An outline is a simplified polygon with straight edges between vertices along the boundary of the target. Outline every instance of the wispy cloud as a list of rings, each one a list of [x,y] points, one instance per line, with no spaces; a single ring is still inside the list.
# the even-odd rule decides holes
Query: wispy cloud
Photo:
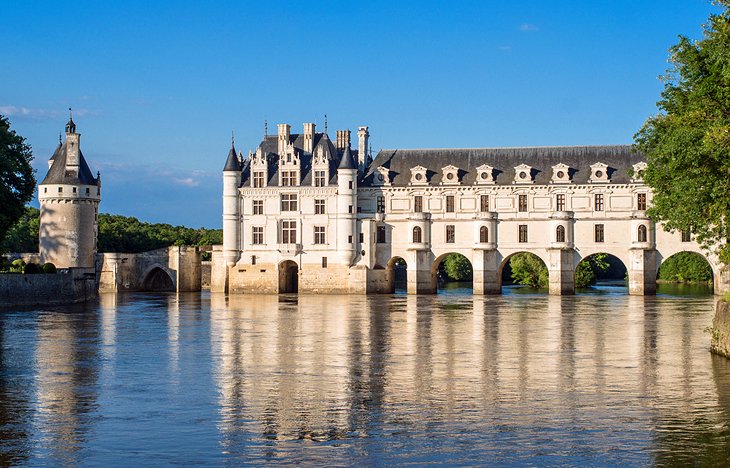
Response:
[[[173,178],[173,181],[178,185],[180,185],[190,187],[195,187],[199,185],[201,181],[197,180],[196,180],[191,177],[186,177],[188,178]]]
[[[141,182],[148,183],[165,184],[165,180],[169,184],[190,188],[199,186],[203,183],[209,184],[215,183],[217,174],[210,171],[199,170],[171,169],[164,167],[158,164],[135,164],[111,162],[102,162],[92,165],[100,167],[103,179],[111,180],[120,183]]]
[[[66,115],[67,111],[64,109],[54,109],[34,108],[22,106],[8,105],[0,105],[0,114],[10,117],[21,119],[34,120],[53,120],[58,119]],[[94,115],[94,113],[88,109],[80,108],[82,109],[74,109],[73,113],[77,116]]]
[[[503,46],[498,46],[497,49],[501,51],[510,51],[512,50],[512,46],[508,45],[501,45]]]
[[[533,24],[527,23],[522,23],[518,28],[519,31],[524,32],[534,32],[539,31],[539,27]]]

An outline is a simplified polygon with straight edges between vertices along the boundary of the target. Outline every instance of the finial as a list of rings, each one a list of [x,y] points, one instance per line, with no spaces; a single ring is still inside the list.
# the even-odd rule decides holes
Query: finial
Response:
[[[62,131],[59,131],[59,145],[63,144],[62,143]]]
[[[71,120],[72,118],[72,109],[73,108],[69,107],[69,114]]]
[[[232,142],[232,149],[234,146],[234,132],[233,129],[231,134],[232,136],[231,140]]]
[[[268,124],[267,120],[265,120],[264,125],[264,133],[265,139],[268,135]]]
[[[328,125],[327,116],[325,113],[324,118],[324,133],[326,134],[328,130]]]

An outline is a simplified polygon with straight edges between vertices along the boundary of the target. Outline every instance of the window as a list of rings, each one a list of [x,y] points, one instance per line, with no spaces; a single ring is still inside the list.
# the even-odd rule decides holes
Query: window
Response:
[[[63,192],[63,188],[61,187],[58,188],[58,193],[62,193]]]
[[[518,211],[521,212],[526,212],[528,211],[527,206],[527,195],[519,195],[518,198]]]
[[[528,241],[528,234],[527,225],[519,225],[518,228],[518,242],[521,243],[527,243]]]
[[[385,226],[377,226],[376,231],[376,242],[379,243],[386,243],[386,230]]]
[[[480,195],[480,211],[483,212],[488,212],[489,210],[489,196],[487,195]]]
[[[348,237],[348,243],[351,244],[353,243],[353,237],[354,236],[350,235]]]
[[[282,223],[282,244],[296,244],[296,236],[297,234],[296,221],[292,220],[283,220]]]
[[[315,226],[314,229],[314,244],[325,244],[325,227],[323,226]]]
[[[362,233],[359,233],[359,240],[360,244],[364,243],[364,233],[360,232]]]
[[[455,209],[455,198],[453,195],[450,195],[446,196],[446,212],[454,213]]]
[[[297,194],[281,194],[281,211],[297,211]]]
[[[253,226],[252,229],[252,244],[259,245],[265,244],[264,243],[264,233],[263,229],[265,229],[261,226]]]
[[[48,190],[47,187],[44,187],[44,193],[47,193]]]
[[[298,173],[295,171],[282,171],[282,186],[293,186],[297,185],[296,174]]]
[[[595,242],[600,243],[604,242],[604,225],[602,224],[596,224],[594,227],[594,236]]]
[[[423,197],[421,196],[414,196],[414,212],[419,213],[423,211]]]
[[[253,200],[253,214],[256,215],[262,215],[263,213],[263,200]]]
[[[251,265],[256,265],[257,258],[254,254],[252,257],[251,255]]]
[[[255,171],[253,174],[253,187],[256,188],[262,188],[264,185],[264,172],[260,171]]]
[[[354,206],[350,205],[348,207],[348,213],[351,213],[349,214],[353,213],[353,207]]]
[[[455,226],[453,225],[446,225],[446,243],[455,243]]]
[[[90,194],[90,189],[87,187],[85,190],[85,194],[88,195]]]
[[[565,231],[565,227],[561,225],[558,225],[556,229],[556,242],[560,243],[564,243],[566,238]]]
[[[385,197],[383,196],[378,196],[377,199],[377,207],[376,209],[377,213],[385,213]]]
[[[640,225],[638,228],[638,242],[647,242],[647,229],[645,225]]]
[[[647,198],[645,193],[640,193],[638,194],[637,195],[637,209],[640,211],[645,211],[646,209],[646,202]]]
[[[691,240],[691,232],[688,230],[685,230],[681,231],[681,241],[684,242],[690,242]]]
[[[417,226],[413,228],[412,237],[412,239],[413,243],[421,243],[422,241],[422,231],[420,227]]]
[[[328,260],[327,262],[327,257],[322,257],[322,268],[327,268]]]
[[[73,193],[77,193],[77,187],[73,187],[72,190]]]
[[[325,186],[325,171],[323,170],[318,170],[314,172],[315,178],[315,186],[320,187],[321,187]]]
[[[352,189],[353,187],[353,183],[352,181],[348,181],[348,189]]]
[[[595,211],[603,211],[604,209],[604,195],[602,194],[595,194],[594,199],[595,204],[594,202]]]
[[[319,199],[315,199],[314,206],[314,210],[315,214],[325,214],[325,200]]]
[[[565,211],[565,194],[556,194],[556,211]]]
[[[482,243],[487,243],[489,242],[488,229],[486,226],[482,226],[481,228],[480,226],[480,231],[479,235],[481,244]]]

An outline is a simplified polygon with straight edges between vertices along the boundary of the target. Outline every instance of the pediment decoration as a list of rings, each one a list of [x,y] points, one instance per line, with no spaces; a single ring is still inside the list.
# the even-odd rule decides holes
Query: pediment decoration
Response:
[[[531,184],[534,182],[532,172],[532,166],[522,164],[515,167],[515,175],[514,184]]]
[[[643,178],[647,167],[647,163],[642,161],[637,163],[632,166],[633,170],[631,180],[633,182],[643,182]]]
[[[427,174],[427,168],[419,165],[411,168],[411,178],[410,183],[413,185],[428,185]]]
[[[458,171],[459,169],[458,167],[451,165],[442,168],[442,179],[441,183],[444,185],[458,185],[459,183]]]
[[[553,170],[552,175],[552,179],[551,179],[553,183],[571,183],[570,168],[567,164],[560,163],[551,167]]]
[[[484,164],[476,167],[477,174],[475,183],[479,185],[488,184],[494,184],[494,168],[488,164]]]
[[[608,165],[599,162],[590,166],[591,168],[591,176],[589,182],[594,183],[598,182],[602,182],[606,183],[611,181],[608,176]]]

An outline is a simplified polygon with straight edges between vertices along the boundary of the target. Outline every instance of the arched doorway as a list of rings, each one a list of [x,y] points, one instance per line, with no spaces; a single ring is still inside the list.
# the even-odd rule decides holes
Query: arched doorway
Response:
[[[500,266],[499,275],[500,287],[503,293],[516,294],[548,293],[549,275],[546,263],[536,254],[529,252],[517,252],[506,257]]]
[[[657,293],[675,295],[694,295],[713,294],[714,278],[712,267],[707,259],[700,253],[688,251],[680,251],[663,260],[659,266],[657,273]]]
[[[628,294],[628,283],[627,268],[622,260],[615,256],[604,252],[599,252],[584,256],[576,266],[575,275],[574,274],[576,293],[605,293]]]
[[[173,280],[166,271],[159,267],[155,267],[149,271],[143,280],[141,290],[144,291],[174,291],[175,289]]]
[[[471,294],[473,291],[473,268],[470,260],[465,256],[459,253],[450,253],[439,256],[432,265],[432,280],[434,284],[434,290],[438,293],[467,293]]]
[[[392,293],[407,293],[407,262],[401,257],[396,256],[390,259],[386,267],[387,273],[388,291]]]
[[[293,261],[287,260],[279,263],[279,293],[298,293],[298,265]]]

